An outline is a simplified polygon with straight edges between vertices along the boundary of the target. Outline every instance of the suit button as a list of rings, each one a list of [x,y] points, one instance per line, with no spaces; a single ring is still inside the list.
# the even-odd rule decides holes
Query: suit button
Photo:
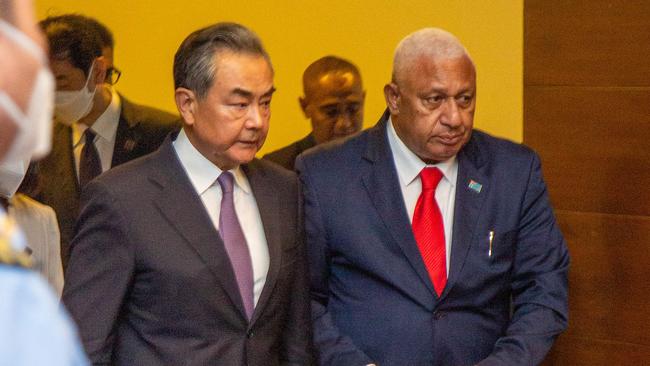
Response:
[[[446,314],[444,312],[440,311],[436,311],[435,313],[434,311],[434,320],[440,320],[444,318],[445,318]]]
[[[254,334],[252,330],[248,330],[246,334],[246,337],[250,339],[251,338],[252,338]]]

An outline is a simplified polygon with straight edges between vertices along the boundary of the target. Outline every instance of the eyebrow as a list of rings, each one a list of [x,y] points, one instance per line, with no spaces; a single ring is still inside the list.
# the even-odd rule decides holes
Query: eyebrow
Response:
[[[233,94],[244,97],[245,98],[253,98],[253,93],[250,91],[240,88],[236,88],[231,91],[231,94]],[[269,90],[262,95],[262,97],[270,96],[271,95],[276,91],[275,87],[272,86]]]

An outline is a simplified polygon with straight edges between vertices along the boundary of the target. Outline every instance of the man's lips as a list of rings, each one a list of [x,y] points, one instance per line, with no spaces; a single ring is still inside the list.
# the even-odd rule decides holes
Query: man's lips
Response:
[[[463,134],[459,134],[455,135],[450,135],[438,136],[437,138],[440,143],[447,145],[455,145],[459,143],[463,137]]]

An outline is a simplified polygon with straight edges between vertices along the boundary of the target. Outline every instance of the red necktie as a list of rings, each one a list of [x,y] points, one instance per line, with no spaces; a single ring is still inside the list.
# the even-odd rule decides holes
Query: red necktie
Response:
[[[447,279],[446,268],[446,256],[444,226],[441,213],[435,199],[435,190],[442,177],[441,171],[437,168],[433,168],[429,167],[422,170],[420,174],[422,185],[422,192],[418,199],[415,209],[412,222],[412,228],[417,244],[431,280],[434,286],[436,293],[440,296],[446,284]]]

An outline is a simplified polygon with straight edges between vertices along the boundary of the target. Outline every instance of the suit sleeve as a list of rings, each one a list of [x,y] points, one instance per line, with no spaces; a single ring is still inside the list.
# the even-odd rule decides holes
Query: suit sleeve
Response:
[[[127,223],[118,202],[113,199],[109,191],[101,182],[93,181],[84,190],[82,196],[82,209],[77,224],[77,233],[72,243],[71,256],[66,272],[66,280],[63,293],[63,301],[78,326],[84,347],[94,365],[110,364],[114,343],[116,324],[133,272],[134,264],[134,252],[129,240]]]
[[[569,256],[566,244],[555,220],[542,176],[539,158],[535,155],[532,160],[529,180],[522,208],[517,246],[512,274],[512,306],[513,314],[505,335],[498,339],[490,356],[477,364],[481,366],[524,365],[536,365],[541,363],[559,333],[566,329],[568,320],[568,280]]]
[[[285,331],[283,336],[284,350],[282,361],[283,366],[300,366],[313,364],[312,330],[310,316],[308,274],[304,241],[304,232],[302,202],[301,195],[297,191],[298,199],[296,238],[298,242],[297,247],[297,258],[295,264],[295,272],[292,286],[289,318],[285,327]]]
[[[49,205],[44,211],[45,220],[45,225],[47,232],[46,237],[47,244],[46,248],[47,254],[47,276],[49,281],[52,285],[58,297],[61,298],[64,281],[60,249],[60,234],[55,212]]]
[[[314,337],[314,343],[319,364],[323,366],[359,366],[374,363],[365,353],[358,349],[350,338],[340,333],[328,311],[329,277],[329,259],[325,226],[323,215],[318,200],[316,189],[312,183],[310,174],[304,161],[300,156],[296,162],[296,169],[299,173],[302,187],[304,202],[304,220],[310,283],[311,309]]]

